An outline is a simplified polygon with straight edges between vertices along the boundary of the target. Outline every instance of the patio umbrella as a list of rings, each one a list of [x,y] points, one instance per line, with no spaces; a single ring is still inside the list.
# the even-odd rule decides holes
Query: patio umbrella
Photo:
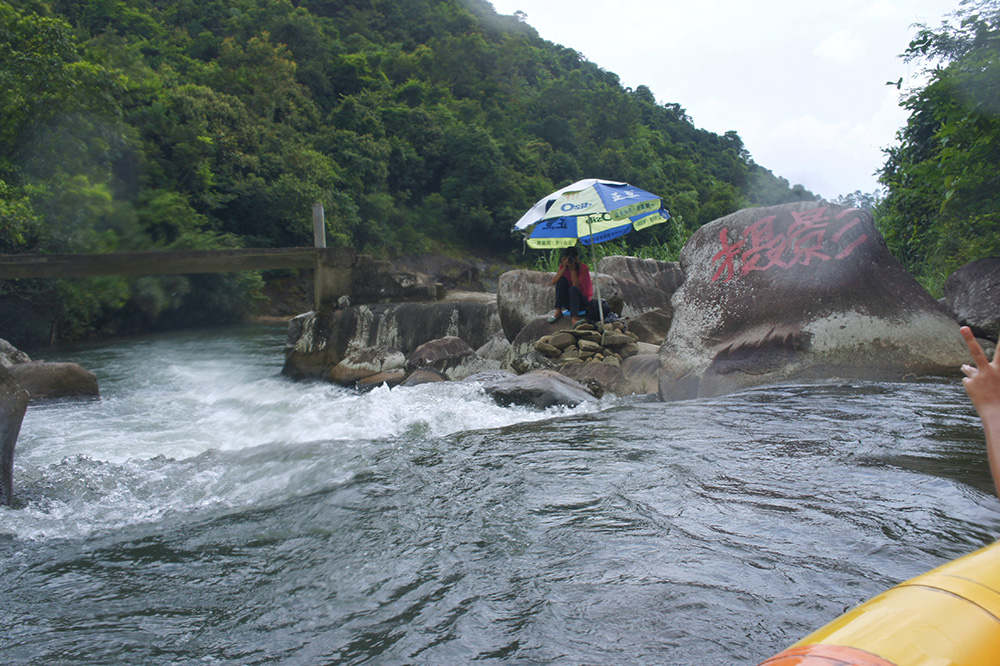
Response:
[[[633,230],[638,230],[667,221],[671,217],[658,196],[625,183],[598,179],[584,179],[554,192],[541,199],[518,220],[513,230],[523,232],[528,246],[535,249],[554,249],[574,246],[578,243],[591,246],[592,261],[596,272],[596,259],[595,244],[613,240]],[[601,322],[604,317],[600,294],[600,282],[596,280],[596,294]]]

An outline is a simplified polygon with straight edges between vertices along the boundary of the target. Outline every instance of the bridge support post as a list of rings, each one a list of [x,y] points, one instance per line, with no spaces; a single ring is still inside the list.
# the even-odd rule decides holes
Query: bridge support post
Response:
[[[314,246],[317,248],[326,248],[326,232],[324,206],[320,203],[314,203],[313,208]]]
[[[343,295],[350,295],[352,286],[352,269],[355,259],[354,252],[346,248],[317,248],[314,288],[314,308],[318,311],[323,307],[335,304],[338,298]]]

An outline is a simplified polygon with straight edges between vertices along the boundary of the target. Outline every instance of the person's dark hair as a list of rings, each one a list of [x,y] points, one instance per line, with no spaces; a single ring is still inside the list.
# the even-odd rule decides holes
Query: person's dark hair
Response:
[[[561,256],[565,258],[573,257],[574,259],[578,259],[578,249],[574,246],[563,248]]]

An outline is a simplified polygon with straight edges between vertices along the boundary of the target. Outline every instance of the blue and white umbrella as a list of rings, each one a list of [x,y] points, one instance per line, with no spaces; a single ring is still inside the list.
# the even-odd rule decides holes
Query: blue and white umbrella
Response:
[[[619,238],[633,230],[640,230],[666,221],[671,217],[658,196],[625,183],[598,179],[584,179],[554,192],[541,199],[519,219],[512,230],[524,233],[526,245],[535,249],[556,249],[574,246],[578,243],[591,246],[593,263],[596,272],[596,255],[592,245]],[[599,279],[596,286],[600,317],[603,322],[603,308],[601,304]]]
[[[615,239],[633,230],[638,230],[667,221],[671,217],[658,196],[625,183],[595,179],[585,179],[556,191],[542,198],[518,220],[513,229],[524,233],[527,246],[536,249],[556,249],[580,244],[591,245]]]

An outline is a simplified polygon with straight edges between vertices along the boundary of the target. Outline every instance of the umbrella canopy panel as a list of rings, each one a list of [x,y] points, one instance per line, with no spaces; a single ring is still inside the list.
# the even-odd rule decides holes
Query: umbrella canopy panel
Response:
[[[620,182],[586,179],[557,191],[540,200],[515,224],[514,231],[525,231],[527,246],[538,249],[562,248],[574,245],[578,242],[587,245],[613,240],[633,230],[638,230],[667,221],[670,215],[662,206],[660,198],[644,190]]]

